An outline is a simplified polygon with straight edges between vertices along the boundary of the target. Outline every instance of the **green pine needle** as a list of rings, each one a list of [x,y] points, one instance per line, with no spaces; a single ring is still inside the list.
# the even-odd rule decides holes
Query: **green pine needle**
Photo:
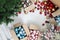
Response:
[[[22,5],[22,0],[0,0],[0,24],[4,23],[3,22],[7,24],[8,24],[8,23],[13,21],[13,19],[9,18],[12,16],[17,15],[13,13],[16,12],[21,11]]]

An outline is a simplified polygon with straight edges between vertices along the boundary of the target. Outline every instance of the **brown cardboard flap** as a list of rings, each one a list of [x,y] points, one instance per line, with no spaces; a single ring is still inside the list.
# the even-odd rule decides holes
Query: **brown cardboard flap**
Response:
[[[59,7],[60,7],[60,0],[50,0]]]
[[[23,38],[25,39],[20,39],[23,40],[27,40],[27,37]]]
[[[17,23],[12,26],[16,27],[21,26],[21,24],[19,23]]]
[[[23,24],[23,27],[26,32],[27,35],[31,34],[30,33],[27,25],[25,24]]]
[[[29,28],[30,29],[38,30],[40,28],[38,26],[31,24]]]
[[[54,18],[51,18],[50,21],[51,24],[55,24],[56,26],[56,22]]]
[[[53,13],[52,12],[53,17],[60,15],[60,9],[58,9],[58,10]]]
[[[42,40],[42,38],[40,37],[38,37],[38,40]]]
[[[46,15],[46,19],[49,19],[51,17],[47,16]]]
[[[33,4],[29,6],[30,7],[25,8],[26,13],[27,13],[31,10],[35,9],[35,5]]]
[[[14,40],[19,40],[14,31],[15,30],[10,30],[10,32]]]
[[[32,3],[36,2],[36,0],[31,0]]]

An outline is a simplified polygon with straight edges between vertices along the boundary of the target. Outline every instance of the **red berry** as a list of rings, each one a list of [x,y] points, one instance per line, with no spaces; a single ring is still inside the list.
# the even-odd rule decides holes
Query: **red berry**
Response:
[[[31,11],[34,12],[34,10]]]
[[[52,9],[52,7],[49,8]]]
[[[32,10],[29,11],[32,12]]]
[[[38,4],[37,6],[39,7],[41,5]]]
[[[39,10],[39,8],[36,9]]]
[[[21,12],[18,13],[21,14]]]
[[[42,14],[42,12],[39,13]]]
[[[44,13],[45,16],[48,14]]]
[[[26,11],[23,12],[26,13]]]
[[[53,18],[53,15],[50,13],[49,17]]]
[[[36,5],[37,5],[37,2],[33,3]]]
[[[40,3],[40,1],[37,2]]]
[[[50,4],[50,7],[53,7],[53,4]]]
[[[44,3],[44,2],[42,2],[41,4],[43,7]]]
[[[42,26],[46,25],[44,24],[43,22]]]
[[[42,7],[39,8],[42,9]]]

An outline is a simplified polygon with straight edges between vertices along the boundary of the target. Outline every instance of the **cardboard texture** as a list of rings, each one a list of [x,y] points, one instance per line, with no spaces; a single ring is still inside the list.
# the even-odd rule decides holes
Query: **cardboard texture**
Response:
[[[59,7],[60,7],[60,0],[50,0]]]
[[[39,27],[35,25],[31,24],[29,28],[30,29],[39,30]]]
[[[52,13],[53,17],[60,15],[60,10],[59,8],[56,12]]]
[[[35,9],[35,5],[33,4],[29,6],[30,7],[25,8],[26,13],[27,13],[31,10]]]
[[[14,28],[22,25],[19,23],[18,23],[13,25],[14,27]]]
[[[36,2],[36,0],[31,0],[32,3]]]
[[[49,22],[52,24],[56,25],[56,22],[54,18],[51,18]]]
[[[26,12],[27,13],[31,10],[35,9],[35,7],[34,3],[40,1],[38,0],[31,0],[32,3],[33,4],[24,9]]]
[[[27,37],[23,38],[25,39],[19,39],[22,40],[27,40]]]
[[[14,31],[14,29],[10,31],[12,36],[14,40],[19,40]],[[24,24],[22,25],[27,35],[29,35],[29,30],[26,24]],[[22,24],[18,23],[14,25],[14,28],[18,26],[22,26],[20,25]],[[26,38],[20,39],[21,40],[27,40],[27,37],[24,37]]]
[[[46,15],[46,19],[49,19],[51,17],[47,16]]]
[[[14,31],[15,30],[10,30],[10,32],[14,40],[19,40],[16,35]]]
[[[27,35],[31,34],[29,32],[28,26],[25,24],[23,24],[23,28],[24,28]]]
[[[42,38],[40,37],[38,37],[38,40],[42,40]]]

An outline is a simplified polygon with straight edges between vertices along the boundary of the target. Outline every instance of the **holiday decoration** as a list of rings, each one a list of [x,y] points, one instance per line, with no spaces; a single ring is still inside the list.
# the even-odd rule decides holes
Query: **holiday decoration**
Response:
[[[39,35],[39,31],[38,30],[30,29],[30,35],[28,36],[28,40],[38,40]]]
[[[22,39],[27,36],[25,31],[23,27],[21,26],[22,27],[18,27],[14,28],[14,30],[16,34],[19,39]]]
[[[39,30],[37,26],[32,24],[31,24],[29,28],[29,30],[30,34],[26,37],[28,37],[28,40],[38,40],[39,34]]]
[[[23,7],[22,8],[24,9],[24,13],[33,12],[34,12],[35,7],[34,2],[37,2],[39,0],[22,0]]]
[[[1,4],[0,9],[0,20],[1,18],[0,23],[6,22],[5,23],[7,24],[12,21],[14,20],[11,18],[10,17],[14,15],[19,15],[18,16],[20,20],[20,18],[23,19],[19,21],[22,21],[20,25],[20,22],[15,24],[14,22],[14,26],[12,23],[11,26],[12,24],[11,28],[10,28],[10,24],[8,28],[5,29],[10,29],[8,31],[10,31],[12,37],[9,37],[10,35],[7,37],[7,40],[10,40],[10,38],[14,40],[60,40],[59,35],[60,37],[60,10],[58,6],[57,6],[49,0],[45,0],[47,1],[43,0],[44,1],[39,0],[11,0],[13,1],[9,0],[11,1],[7,0],[0,0],[0,6]],[[8,30],[5,30],[4,26],[3,28],[3,24],[1,28],[0,26],[0,31],[1,31],[0,34],[2,34],[3,35],[5,33],[7,35],[5,31],[6,31]],[[3,34],[1,32],[2,32],[1,29],[4,31]],[[26,15],[23,13],[25,13],[29,13]],[[22,23],[26,23],[27,24],[22,24]],[[23,15],[20,15],[18,14],[22,14]],[[37,24],[39,26],[36,26]],[[22,8],[22,13],[21,11]],[[35,23],[36,25],[34,25]],[[58,34],[58,38],[57,36]],[[31,24],[32,23],[34,24]]]
[[[22,1],[20,0],[0,0],[0,24],[4,22],[4,23],[8,24],[10,22],[14,20],[10,18],[12,16],[17,14],[13,13],[16,12],[21,11],[22,3]]]
[[[32,4],[31,0],[22,0],[23,8],[27,8],[28,6],[32,5]]]
[[[55,1],[57,0],[50,0],[59,7],[60,7],[60,0]]]
[[[45,1],[41,2],[39,0],[36,4],[36,2],[34,3],[36,6],[37,10],[40,10],[40,14],[42,14],[43,11],[45,16],[48,14],[49,14],[49,17],[52,17],[52,13],[56,11],[56,10],[59,8],[50,1]]]
[[[19,23],[15,24],[13,30],[11,30],[11,35],[13,36],[14,40],[26,40],[28,35],[30,34],[30,33],[26,24],[20,25],[22,24]]]
[[[35,6],[34,4],[30,5],[29,7],[25,8],[24,12],[26,13],[30,12],[34,12]]]
[[[52,16],[55,17],[60,15],[60,10],[59,8],[56,12],[52,13]]]
[[[60,27],[60,15],[55,17],[54,17],[56,21],[58,27],[59,25]]]

